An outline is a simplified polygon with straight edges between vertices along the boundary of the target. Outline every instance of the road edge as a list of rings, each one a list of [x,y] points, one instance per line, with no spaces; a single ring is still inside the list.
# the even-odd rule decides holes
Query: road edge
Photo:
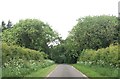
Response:
[[[57,66],[45,77],[49,77],[58,66],[58,63]]]
[[[73,69],[78,70],[76,71],[80,72],[80,74],[84,75],[83,76],[88,78],[89,79],[85,74],[84,74],[71,65]]]

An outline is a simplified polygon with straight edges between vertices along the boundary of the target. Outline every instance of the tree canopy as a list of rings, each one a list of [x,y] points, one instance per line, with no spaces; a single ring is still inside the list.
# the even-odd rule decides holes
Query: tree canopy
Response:
[[[32,19],[20,20],[18,24],[17,22],[12,28],[7,29],[3,31],[2,39],[3,41],[8,43],[9,44],[16,44],[22,47],[24,47],[40,51],[42,51],[48,54],[50,59],[51,59],[58,63],[76,63],[83,50],[90,49],[98,51],[97,50],[99,49],[108,47],[111,44],[115,44],[119,43],[120,37],[120,32],[119,34],[120,28],[117,21],[119,21],[117,17],[116,16],[112,16],[103,15],[99,16],[88,16],[80,18],[77,20],[78,22],[69,33],[68,37],[64,40],[61,39],[61,37],[59,37],[58,33],[53,30],[49,25],[50,24],[45,24],[45,23],[41,21],[36,19]],[[3,25],[4,27],[4,22]]]
[[[49,50],[48,44],[58,38],[58,36],[57,32],[53,31],[51,27],[47,24],[46,24],[43,22],[39,20],[35,19],[28,19],[24,20],[20,20],[19,23],[17,23],[13,26],[14,27],[3,31],[3,35],[2,38],[4,39],[1,39],[9,44],[17,44],[17,45],[32,49],[46,52],[47,53],[49,52],[48,48]]]
[[[62,60],[64,60],[64,62],[71,63],[76,63],[78,58],[83,50],[88,49],[92,49],[96,50],[101,48],[105,48],[109,46],[110,44],[114,44],[118,43],[119,37],[119,32],[118,34],[120,27],[118,25],[118,18],[114,16],[101,15],[103,16],[89,16],[81,18],[80,18],[77,20],[78,22],[73,28],[70,32],[69,35],[64,42],[62,42],[60,46],[55,47],[56,51],[54,53],[55,55],[57,50],[58,53],[59,51],[58,55],[56,59],[54,60],[60,59],[62,56]]]

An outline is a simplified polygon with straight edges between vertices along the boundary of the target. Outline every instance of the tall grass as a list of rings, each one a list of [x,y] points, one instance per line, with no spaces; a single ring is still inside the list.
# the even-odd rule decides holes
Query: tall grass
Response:
[[[118,70],[120,69],[108,67],[102,67],[98,65],[92,65],[92,66],[88,64],[85,64],[87,65],[80,63],[75,64],[73,65],[74,67],[82,72],[89,77],[118,77]]]
[[[6,67],[2,69],[3,71],[2,72],[2,76],[5,77],[23,77],[28,74],[29,74],[38,70],[49,66],[53,64],[54,64],[54,62],[46,61],[42,62],[34,61],[35,60],[26,61],[22,60],[24,62],[20,62],[21,60],[20,61],[18,60],[14,60],[14,64],[10,65],[12,64],[8,64],[7,67]],[[24,63],[22,64],[16,64],[18,63]]]

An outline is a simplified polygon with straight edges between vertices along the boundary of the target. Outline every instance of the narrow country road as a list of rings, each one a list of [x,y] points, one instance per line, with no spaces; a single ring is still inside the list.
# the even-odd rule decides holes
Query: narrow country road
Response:
[[[77,79],[75,78],[80,79],[88,79],[85,75],[80,72],[72,66],[65,64],[61,64],[57,66],[48,76],[49,77],[62,77],[66,79],[66,77],[71,77],[69,78],[73,77],[71,78],[73,79],[74,76],[74,79]]]

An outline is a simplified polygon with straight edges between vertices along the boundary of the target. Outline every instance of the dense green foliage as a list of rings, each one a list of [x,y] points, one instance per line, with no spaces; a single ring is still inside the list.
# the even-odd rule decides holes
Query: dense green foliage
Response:
[[[48,24],[46,24],[39,20],[35,19],[27,19],[25,20],[21,20],[12,27],[7,29],[2,30],[2,42],[3,40],[2,47],[2,66],[3,70],[2,75],[6,77],[13,76],[24,76],[31,73],[31,72],[36,71],[41,68],[47,67],[48,66],[54,64],[54,62],[50,60],[45,60],[48,58],[50,51],[50,43],[58,39],[58,34],[54,31],[52,29]],[[3,24],[1,25],[5,27],[5,23],[1,23]]]
[[[61,42],[62,43],[56,46],[52,49],[53,51],[52,55],[52,59],[57,63],[76,63],[77,61],[77,59],[79,55],[78,56],[78,51],[74,49],[76,48],[72,42],[68,42],[68,39],[67,41],[65,40],[64,40]]]
[[[20,46],[36,50],[46,52],[44,53],[49,53],[49,46],[48,46],[50,42],[54,41],[58,36],[58,35],[55,31],[54,32],[48,24],[43,23],[43,22],[36,19],[28,19],[24,20],[20,20],[19,23],[17,23],[13,26],[14,27],[3,31],[2,40],[3,41],[7,42],[9,44],[16,44]]]
[[[46,54],[41,52],[25,48],[20,47],[13,45],[8,46],[6,43],[3,43],[2,46],[3,53],[2,56],[3,60],[2,58],[3,61],[2,62],[3,68],[2,66],[3,70],[2,68],[3,72],[2,73],[3,77],[14,77],[23,76],[28,74],[34,71],[37,71],[37,69],[43,68],[48,66],[54,64],[54,62],[50,60],[46,60],[44,59],[48,56]]]
[[[104,67],[105,66],[110,66],[116,68],[120,67],[119,66],[120,60],[118,60],[118,45],[113,46],[115,45],[113,45],[108,46],[110,47],[98,49],[97,51],[90,49],[83,50],[80,56],[79,61],[80,62],[85,63],[83,64],[89,63],[91,65],[99,65]]]
[[[65,56],[64,52],[65,54],[65,49],[63,45],[64,44],[60,44],[58,45],[53,47],[51,50],[52,51],[50,56],[52,60],[53,59],[56,63],[65,63],[64,58],[65,60]]]
[[[2,46],[2,53],[3,51],[2,56],[2,64],[4,65],[6,63],[10,63],[10,61],[19,59],[28,60],[32,60],[43,61],[46,56],[47,58],[47,55],[42,52],[37,51],[25,48],[23,48],[13,45],[8,46],[6,43],[3,43]]]
[[[105,75],[109,76],[114,69],[115,69],[114,77],[116,75],[116,71],[119,67],[119,62],[120,64],[118,53],[118,49],[120,42],[120,31],[119,22],[118,18],[114,16],[109,16],[103,15],[101,16],[89,16],[78,19],[78,22],[69,33],[69,36],[64,40],[61,39],[55,31],[53,31],[51,27],[43,22],[39,20],[35,19],[31,19],[21,20],[12,27],[7,29],[2,30],[2,39],[3,43],[2,47],[3,53],[3,67],[4,73],[3,71],[3,76],[22,76],[32,71],[36,71],[38,68],[42,68],[50,65],[54,63],[54,62],[49,60],[45,61],[45,59],[49,58],[53,60],[57,63],[77,63],[77,61],[85,65],[87,64],[91,67],[95,66],[95,69],[99,68],[94,65],[98,65],[103,68],[103,73],[106,73],[104,67],[108,66],[109,67],[113,69],[109,71],[111,73]],[[99,76],[102,72],[102,71],[98,74]],[[99,71],[94,70],[97,72]],[[7,73],[12,72],[9,74]],[[4,22],[3,25],[4,27]]]
[[[75,43],[76,41],[77,46],[82,49],[97,49],[106,47],[110,45],[110,44],[118,41],[118,21],[117,17],[113,16],[108,16],[102,15],[104,16],[92,16],[94,17],[89,16],[84,18],[80,18],[78,21],[77,25],[74,27],[70,33],[70,36],[72,40],[74,40]]]
[[[87,49],[91,49],[95,50],[107,47],[111,44],[115,44],[118,43],[119,38],[120,40],[119,34],[120,36],[119,31],[120,27],[118,25],[118,21],[117,17],[113,16],[101,15],[103,16],[89,16],[82,18],[78,19],[78,22],[73,28],[70,32],[68,37],[65,40],[61,41],[59,45],[54,47],[53,50],[52,55],[53,53],[53,59],[59,63],[76,63],[79,56],[83,50]],[[93,55],[94,53],[93,51],[93,53],[91,52]]]

